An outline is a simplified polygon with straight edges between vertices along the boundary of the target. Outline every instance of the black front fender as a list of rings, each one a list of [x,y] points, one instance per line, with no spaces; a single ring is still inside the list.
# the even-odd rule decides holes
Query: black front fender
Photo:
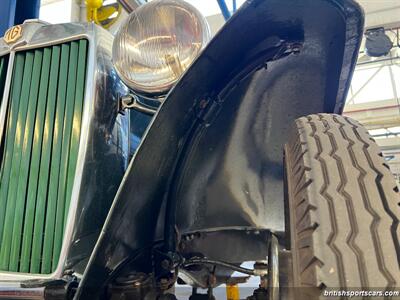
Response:
[[[341,113],[357,57],[363,29],[363,12],[352,0],[254,0],[246,3],[219,32],[170,93],[158,112],[129,167],[92,256],[76,297],[82,299],[92,298],[128,259],[158,239],[162,239],[166,206],[168,220],[176,222],[181,233],[229,228],[260,228],[280,232],[285,231],[282,179],[282,146],[286,139],[290,123],[299,116],[319,112]]]

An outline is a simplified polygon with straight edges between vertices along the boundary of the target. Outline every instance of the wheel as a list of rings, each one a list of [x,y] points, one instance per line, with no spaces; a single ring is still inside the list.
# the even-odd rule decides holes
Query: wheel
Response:
[[[349,118],[337,115],[319,114],[300,118],[296,120],[285,148],[285,192],[289,216],[290,246],[293,262],[293,283],[295,287],[309,287],[298,290],[303,299],[323,299],[328,290],[340,289],[348,292],[370,287],[384,291],[400,287],[400,247],[399,243],[400,231],[399,221],[400,217],[400,195],[394,179],[376,143],[359,123]]]

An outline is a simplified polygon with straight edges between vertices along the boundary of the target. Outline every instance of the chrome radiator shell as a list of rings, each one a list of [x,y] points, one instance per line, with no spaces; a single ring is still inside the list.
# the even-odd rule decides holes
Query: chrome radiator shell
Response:
[[[81,133],[75,175],[59,261],[53,273],[49,274],[37,274],[0,271],[0,287],[4,281],[18,282],[29,279],[53,279],[62,277],[66,270],[78,274],[82,273],[93,248],[128,164],[130,152],[129,145],[129,114],[124,115],[118,114],[118,106],[119,96],[127,93],[127,89],[117,76],[111,62],[112,34],[93,24],[72,23],[51,25],[37,20],[27,20],[21,25],[23,32],[22,37],[13,44],[7,44],[4,39],[0,39],[0,56],[9,55],[8,70],[0,111],[0,140],[3,140],[14,61],[16,52],[56,45],[85,38],[88,42],[88,47],[85,88],[83,104]]]

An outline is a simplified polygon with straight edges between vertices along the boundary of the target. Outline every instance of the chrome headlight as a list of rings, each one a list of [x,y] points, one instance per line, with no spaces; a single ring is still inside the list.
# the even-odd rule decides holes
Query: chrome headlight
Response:
[[[196,8],[186,2],[177,0],[155,0],[141,6],[129,15],[128,19],[121,25],[115,37],[113,47],[113,62],[120,77],[128,86],[139,93],[150,94],[164,94],[175,84],[182,74],[194,60],[210,38],[210,31],[205,19]]]

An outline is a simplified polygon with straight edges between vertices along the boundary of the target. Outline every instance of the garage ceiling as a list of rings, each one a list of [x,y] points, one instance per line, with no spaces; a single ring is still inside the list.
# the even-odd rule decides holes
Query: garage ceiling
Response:
[[[41,6],[50,4],[55,2],[59,2],[61,0],[41,0]]]
[[[366,13],[371,13],[383,11],[392,9],[395,7],[400,7],[400,2],[397,0],[359,0],[358,2],[362,5]]]
[[[366,27],[369,28],[374,27],[378,27],[383,25],[387,27],[400,27],[400,0],[358,0],[358,1],[364,9],[366,16]],[[42,6],[66,0],[41,0],[41,4]],[[196,5],[196,2],[205,4],[205,0],[186,0],[191,3]],[[217,6],[218,7],[216,0],[207,0],[209,3],[214,5],[218,12]],[[216,23],[224,23],[218,16],[217,18],[219,22]],[[81,0],[74,0],[75,2],[79,2]],[[229,3],[230,3],[230,0],[225,0]],[[217,24],[220,26],[221,24]]]
[[[400,26],[400,0],[357,0],[364,9],[366,16],[366,24],[365,24],[367,28],[375,27],[383,25],[387,27],[396,27]]]

